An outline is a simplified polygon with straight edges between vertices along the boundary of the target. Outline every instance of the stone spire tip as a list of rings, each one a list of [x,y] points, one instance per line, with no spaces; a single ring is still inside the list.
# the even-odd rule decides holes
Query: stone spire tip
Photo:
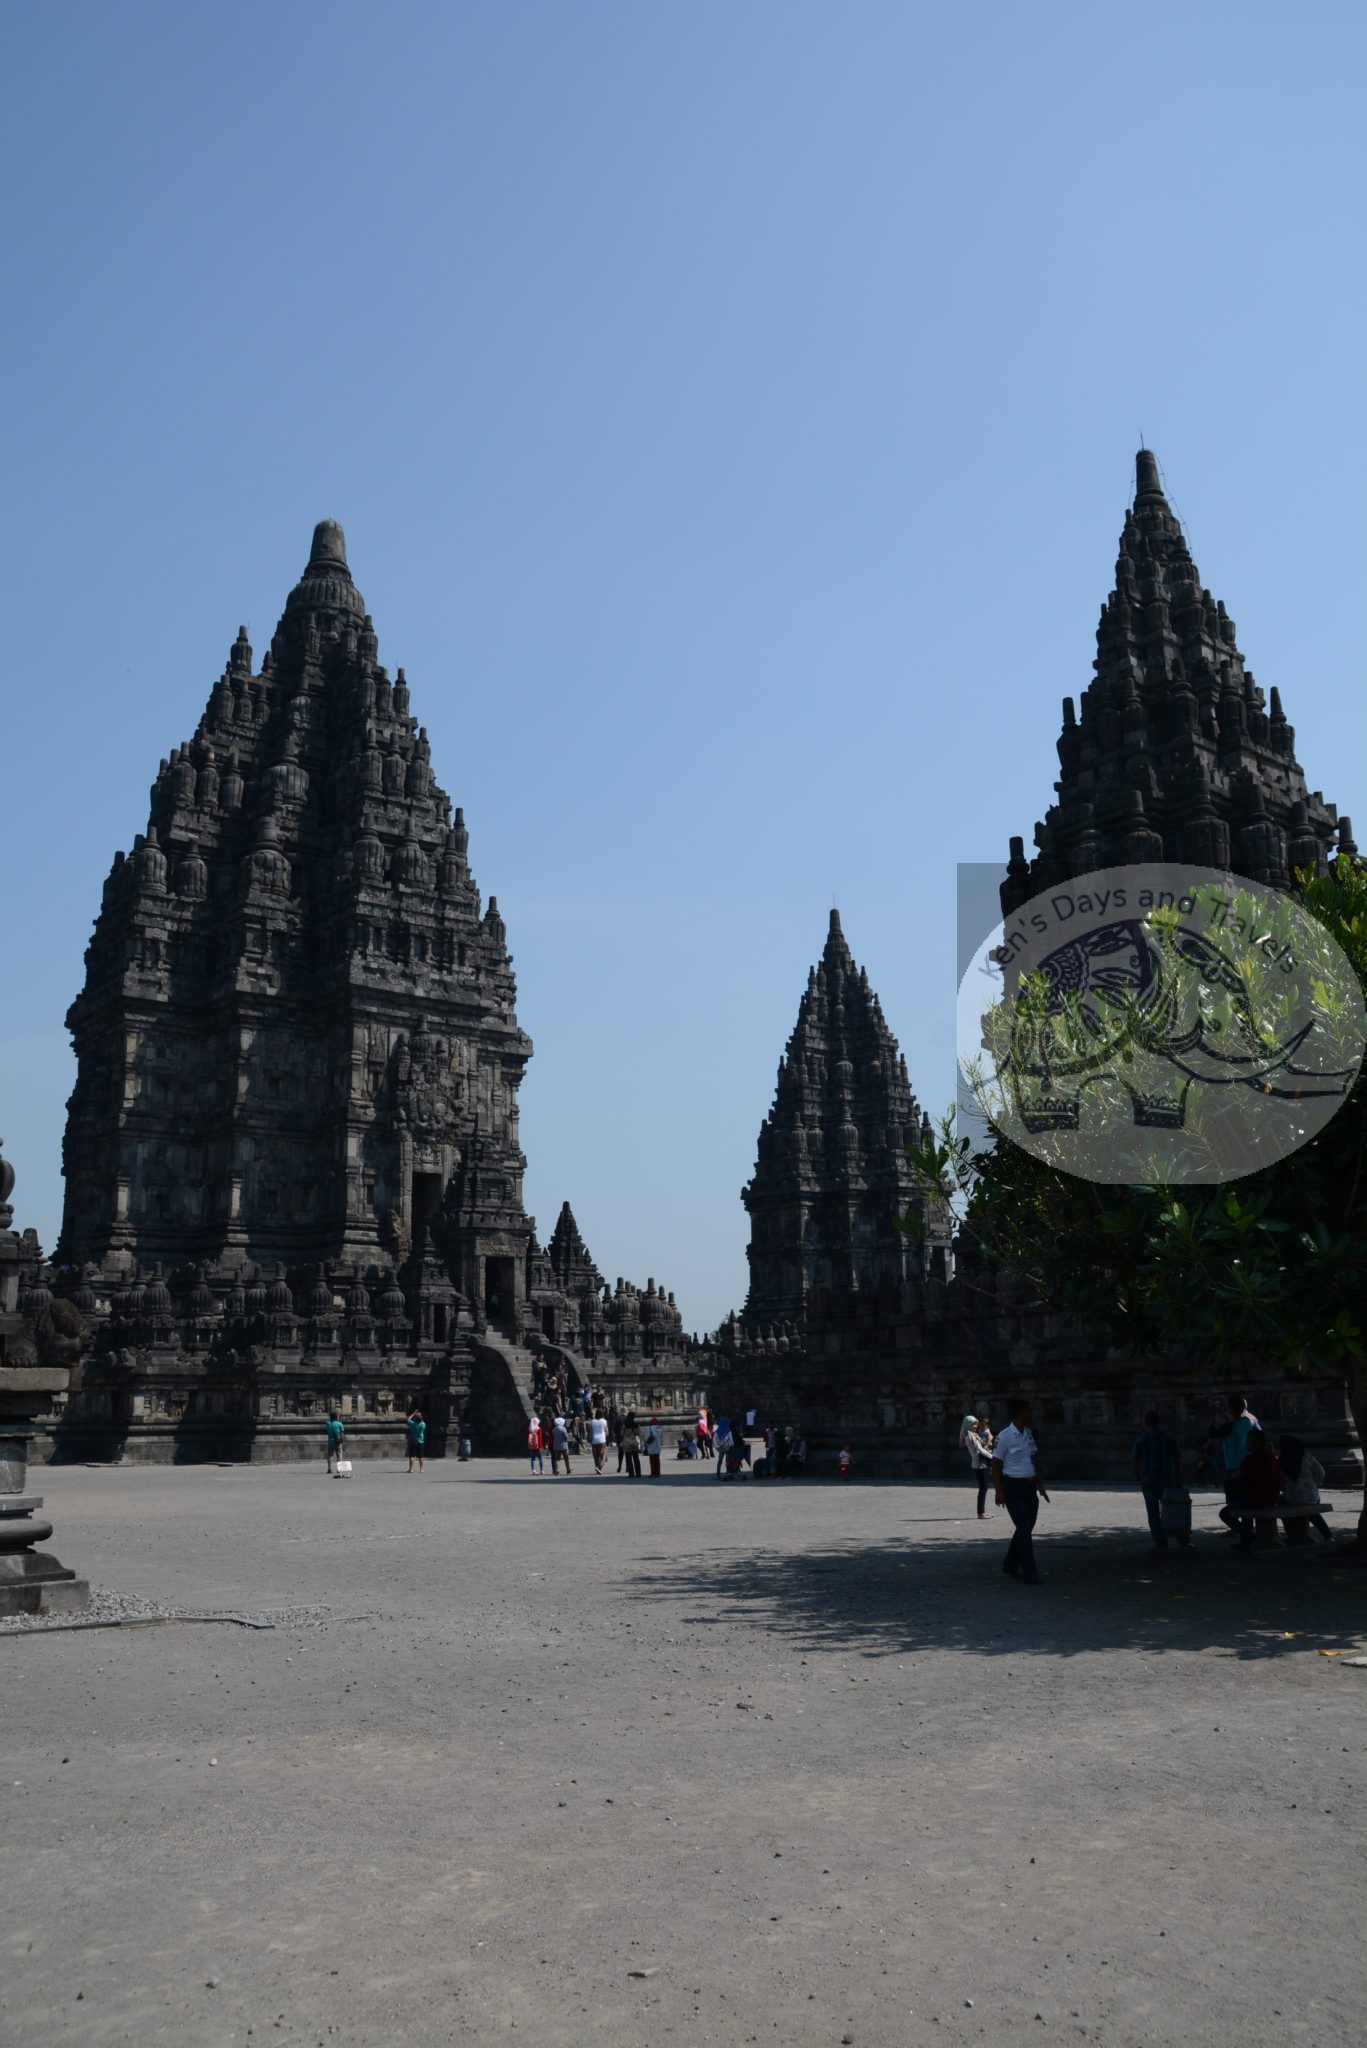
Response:
[[[314,530],[309,563],[309,568],[335,566],[349,574],[346,557],[345,538],[342,526],[336,520],[326,519],[317,524]]]
[[[1136,457],[1136,499],[1156,497],[1161,499],[1165,495],[1161,484],[1156,456],[1149,449],[1141,447]]]

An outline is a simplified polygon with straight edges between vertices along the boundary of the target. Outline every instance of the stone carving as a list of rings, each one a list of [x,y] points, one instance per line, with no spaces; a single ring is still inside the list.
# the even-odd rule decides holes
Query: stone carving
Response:
[[[53,1535],[52,1523],[39,1518],[43,1498],[27,1492],[27,1464],[31,1440],[65,1393],[88,1336],[82,1317],[68,1302],[54,1302],[44,1279],[36,1238],[27,1230],[22,1239],[12,1230],[9,1198],[15,1183],[14,1169],[0,1156],[0,1617],[79,1610],[88,1604],[89,1587],[51,1553],[37,1547]]]

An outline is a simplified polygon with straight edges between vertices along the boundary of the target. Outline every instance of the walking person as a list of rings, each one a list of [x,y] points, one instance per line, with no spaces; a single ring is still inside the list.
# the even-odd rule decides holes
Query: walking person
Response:
[[[1278,1440],[1278,1454],[1283,1480],[1283,1500],[1289,1505],[1319,1508],[1321,1504],[1320,1487],[1324,1479],[1324,1471],[1319,1462],[1296,1436],[1284,1433]],[[1332,1533],[1322,1514],[1317,1513],[1307,1519],[1307,1528],[1313,1530],[1327,1545],[1333,1542]]]
[[[696,1426],[696,1437],[699,1456],[705,1459],[712,1456],[714,1450],[709,1412],[705,1406],[698,1411]]]
[[[642,1447],[648,1459],[650,1477],[655,1478],[661,1476],[661,1462],[663,1447],[663,1432],[657,1416],[652,1418],[642,1434]]]
[[[621,1457],[625,1459],[626,1472],[629,1477],[641,1477],[641,1458],[642,1438],[634,1410],[627,1413],[621,1443]],[[622,1462],[619,1458],[619,1471]]]
[[[597,1409],[591,1417],[589,1429],[591,1449],[595,1473],[601,1475],[605,1469],[608,1441],[608,1419]]]
[[[724,1477],[728,1453],[732,1443],[732,1431],[730,1422],[728,1417],[723,1416],[718,1419],[714,1433],[714,1451],[716,1462],[716,1476],[719,1480]]]
[[[344,1455],[345,1439],[345,1425],[337,1412],[334,1410],[329,1412],[326,1424],[326,1470],[329,1475],[334,1474],[334,1463],[339,1463]]]
[[[959,1442],[968,1455],[972,1481],[976,1489],[978,1519],[989,1519],[985,1506],[987,1489],[991,1475],[993,1436],[985,1421],[972,1414],[967,1414],[962,1418]]]
[[[540,1417],[533,1413],[528,1428],[527,1442],[530,1470],[534,1476],[544,1476],[544,1459],[543,1455],[544,1435]]]
[[[1032,1404],[1019,1396],[1009,1407],[1010,1424],[996,1437],[991,1463],[996,1505],[1005,1507],[1013,1523],[1013,1536],[1002,1566],[1004,1572],[1027,1584],[1040,1582],[1031,1535],[1037,1521],[1039,1501],[1050,1499],[1040,1479],[1038,1451],[1032,1424]]]
[[[1182,1487],[1181,1457],[1176,1440],[1161,1428],[1159,1412],[1151,1408],[1144,1415],[1144,1430],[1132,1447],[1131,1474],[1141,1487],[1150,1531],[1156,1551],[1166,1549],[1168,1540],[1161,1520],[1164,1491]],[[1178,1533],[1177,1540],[1180,1548],[1189,1548],[1190,1534]]]
[[[851,1447],[848,1443],[843,1445],[837,1455],[837,1470],[839,1478],[843,1481],[851,1481],[853,1466],[853,1456]]]
[[[415,1406],[406,1419],[408,1474],[413,1472],[415,1459],[419,1475],[423,1473],[426,1429],[427,1425],[419,1407]]]
[[[552,1456],[552,1476],[558,1475],[560,1461],[563,1456],[565,1476],[571,1476],[570,1447],[570,1437],[566,1419],[562,1413],[557,1412],[553,1417],[551,1438]]]

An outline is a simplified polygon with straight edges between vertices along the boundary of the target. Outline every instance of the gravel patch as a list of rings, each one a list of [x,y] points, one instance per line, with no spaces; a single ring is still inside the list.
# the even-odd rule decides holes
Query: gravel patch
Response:
[[[301,1604],[246,1610],[216,1610],[175,1606],[92,1586],[89,1606],[79,1614],[28,1615],[0,1618],[0,1636],[126,1626],[140,1627],[166,1623],[219,1623],[254,1629],[299,1628],[319,1626],[336,1619],[355,1620],[366,1617],[354,1614],[343,1614],[328,1606]]]

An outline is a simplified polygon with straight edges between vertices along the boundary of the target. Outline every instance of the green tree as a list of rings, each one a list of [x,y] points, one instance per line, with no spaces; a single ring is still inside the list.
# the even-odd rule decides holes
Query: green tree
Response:
[[[1232,1183],[1160,1186],[1103,1185],[1061,1172],[994,1131],[990,1144],[976,1152],[946,1118],[937,1137],[910,1149],[913,1164],[966,1199],[966,1221],[988,1252],[1026,1277],[1045,1304],[1118,1349],[1147,1353],[1180,1350],[1205,1358],[1222,1377],[1253,1379],[1262,1365],[1343,1378],[1361,1443],[1367,1443],[1367,1084],[1361,1071],[1348,1099],[1318,1135],[1290,1156]],[[1341,855],[1324,874],[1297,876],[1296,894],[1341,947],[1361,982],[1367,985],[1367,866]],[[1367,1555],[1367,1501],[1352,1549]]]

